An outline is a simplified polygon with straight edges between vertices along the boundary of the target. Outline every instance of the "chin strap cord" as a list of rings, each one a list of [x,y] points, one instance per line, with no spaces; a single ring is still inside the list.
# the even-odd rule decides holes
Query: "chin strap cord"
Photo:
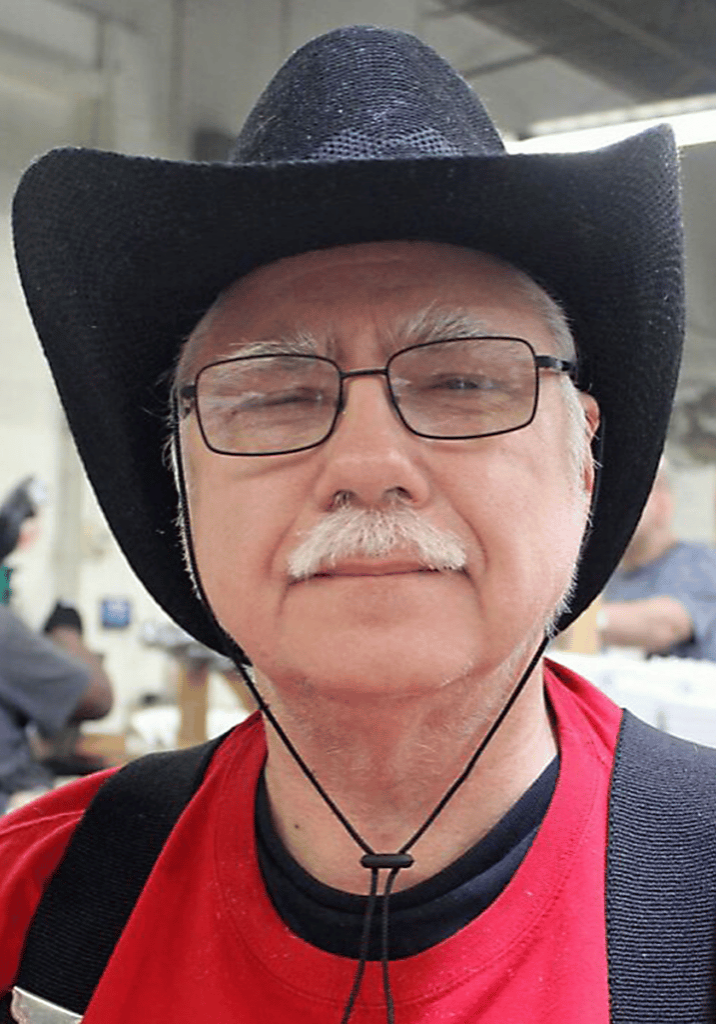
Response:
[[[175,408],[176,472],[180,502],[180,516],[183,521],[187,556],[197,594],[216,629],[223,650],[236,666],[266,719],[272,727],[305,777],[357,845],[364,851],[360,864],[372,873],[364,918],[356,972],[340,1024],[348,1024],[355,1008],[368,960],[371,928],[378,902],[379,873],[387,869],[388,874],[382,895],[381,918],[381,965],[387,1024],[395,1024],[394,1004],[390,982],[389,927],[390,898],[399,872],[412,866],[415,860],[409,851],[425,833],[468,778],[480,757],[520,695],[549,642],[549,635],[544,637],[495,720],[460,774],[448,789],[422,824],[396,853],[377,853],[355,828],[327,792],[304,760],[264,699],[247,669],[238,645],[220,625],[214,614],[204,589],[198,569],[192,537],[185,479],[182,462],[178,413]]]
[[[391,871],[386,881],[383,898],[383,906],[381,935],[382,939],[381,946],[381,964],[384,994],[386,1003],[386,1014],[387,1024],[394,1024],[395,1016],[389,971],[390,960],[389,955],[389,903],[394,883],[401,868],[397,867]]]
[[[352,1015],[356,1000],[360,989],[368,958],[371,927],[377,902],[379,875],[379,868],[371,868],[371,876],[370,889],[364,918],[357,967],[353,982],[341,1020],[340,1024],[347,1024]],[[391,1007],[388,1007],[388,1018],[392,1023]]]
[[[395,1013],[389,974],[389,902],[395,880],[401,868],[412,866],[413,858],[409,855],[402,855],[404,863],[391,868],[384,888],[381,918],[381,965],[387,1024],[395,1024]],[[348,998],[340,1024],[348,1024],[354,1008],[365,970],[368,957],[371,927],[377,901],[379,873],[383,864],[370,867],[371,875],[370,891],[364,917],[358,964],[350,994]],[[397,859],[400,855],[373,855],[373,861],[387,861],[391,858]],[[361,860],[362,866],[367,867],[366,861],[372,855],[366,855]]]

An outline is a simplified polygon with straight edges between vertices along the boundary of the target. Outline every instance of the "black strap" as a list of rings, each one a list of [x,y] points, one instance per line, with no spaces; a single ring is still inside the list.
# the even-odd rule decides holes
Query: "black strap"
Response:
[[[607,932],[612,1024],[714,1024],[716,1016],[716,751],[661,733],[625,712],[616,753],[610,805],[607,871]]]
[[[18,986],[78,1014],[83,1014],[161,850],[180,815],[200,783],[222,737],[190,749],[151,754],[130,763],[103,783],[75,830],[71,843],[51,880],[30,927],[17,980]]]

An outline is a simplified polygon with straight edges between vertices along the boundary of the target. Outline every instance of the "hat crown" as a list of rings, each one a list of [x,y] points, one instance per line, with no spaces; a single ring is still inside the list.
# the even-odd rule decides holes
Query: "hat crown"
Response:
[[[431,48],[415,37],[399,31],[367,26],[338,29],[306,44],[293,54],[273,78],[248,117],[229,159],[233,163],[258,163],[294,161],[335,161],[495,155],[505,152],[503,143],[483,105],[465,81]]]

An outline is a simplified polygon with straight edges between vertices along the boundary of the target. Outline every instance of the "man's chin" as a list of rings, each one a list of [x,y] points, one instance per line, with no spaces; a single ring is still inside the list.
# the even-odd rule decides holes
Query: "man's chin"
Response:
[[[287,643],[285,657],[281,657],[281,647],[256,661],[259,671],[270,680],[272,688],[289,696],[297,691],[351,702],[365,699],[418,699],[439,692],[452,681],[473,673],[484,674],[489,670],[489,662],[480,651],[474,635],[446,635],[444,631],[424,629],[417,633],[413,630],[384,630],[373,636],[364,627],[358,635],[333,636],[327,640],[325,633],[303,634],[300,645]]]

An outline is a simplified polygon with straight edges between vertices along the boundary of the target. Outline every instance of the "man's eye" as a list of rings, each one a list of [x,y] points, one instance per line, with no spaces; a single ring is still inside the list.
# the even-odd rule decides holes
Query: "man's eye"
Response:
[[[300,404],[313,405],[321,403],[325,400],[325,396],[323,392],[313,389],[302,388],[267,395],[267,404],[275,405],[294,404]]]
[[[504,383],[494,378],[483,375],[466,375],[454,375],[431,381],[428,389],[442,391],[467,392],[492,391],[504,387]]]
[[[241,410],[266,409],[288,406],[315,406],[326,401],[326,394],[320,390],[304,388],[295,388],[286,390],[270,391],[242,396],[239,403]]]

